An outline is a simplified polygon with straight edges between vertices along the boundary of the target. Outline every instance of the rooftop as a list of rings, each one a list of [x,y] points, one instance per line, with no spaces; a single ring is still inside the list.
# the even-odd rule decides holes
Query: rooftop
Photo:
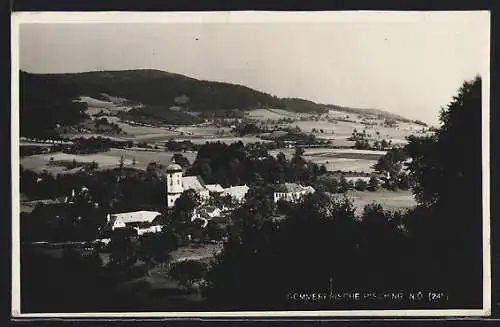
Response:
[[[174,163],[169,164],[166,169],[169,172],[173,172],[182,171],[182,167],[174,162]]]
[[[224,188],[219,184],[208,184],[204,186],[211,192],[220,193],[224,191]]]
[[[229,187],[224,189],[223,196],[230,195],[233,197],[236,197],[241,198],[245,196],[249,189],[250,188],[246,185],[242,185],[240,186],[235,186]]]
[[[183,188],[186,189],[192,189],[196,191],[202,191],[206,190],[206,188],[203,179],[199,176],[183,176],[182,179]]]
[[[111,223],[118,220],[126,224],[131,223],[135,223],[146,222],[151,223],[156,218],[162,214],[160,212],[150,211],[137,211],[133,212],[129,212],[113,214],[109,214],[108,217]]]
[[[275,191],[277,192],[290,193],[295,192],[299,192],[304,191],[304,187],[302,185],[295,183],[284,183],[277,186]]]

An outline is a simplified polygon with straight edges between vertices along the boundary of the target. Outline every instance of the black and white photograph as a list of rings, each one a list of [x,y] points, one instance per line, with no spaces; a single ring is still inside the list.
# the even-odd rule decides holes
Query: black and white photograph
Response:
[[[488,316],[491,312],[489,155],[490,15],[489,11],[391,12],[361,11],[311,12],[233,12],[25,12],[12,15],[12,316],[17,317],[315,317]]]

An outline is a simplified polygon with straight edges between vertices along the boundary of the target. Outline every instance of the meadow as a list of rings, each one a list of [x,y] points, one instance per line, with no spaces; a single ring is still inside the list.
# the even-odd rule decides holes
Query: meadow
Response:
[[[411,191],[409,190],[401,190],[393,191],[381,189],[376,192],[365,191],[363,192],[354,190],[348,192],[347,196],[353,201],[356,215],[361,215],[363,211],[364,206],[374,203],[377,204],[381,204],[385,210],[390,210],[392,211],[409,209],[415,207],[417,203]]]
[[[318,148],[313,148],[311,149],[305,149],[303,157],[305,159],[320,165],[324,165],[328,171],[337,171],[337,170],[369,173],[373,172],[372,166],[376,163],[378,159],[386,153],[385,151],[368,150],[346,149]],[[276,156],[279,152],[283,152],[288,159],[293,155],[295,149],[279,149],[277,150],[271,150],[269,154]]]
[[[149,151],[137,149],[119,149],[113,148],[106,152],[93,154],[69,154],[61,152],[21,157],[21,164],[24,168],[40,172],[44,170],[54,174],[64,172],[65,169],[62,167],[50,165],[51,158],[55,161],[70,161],[74,160],[78,162],[95,162],[103,169],[107,169],[119,167],[121,157],[123,156],[125,167],[133,167],[146,170],[147,165],[151,162],[155,162],[158,164],[168,165],[174,153],[162,151]],[[192,163],[196,157],[196,152],[186,152],[182,154]],[[135,157],[135,167],[133,163]]]

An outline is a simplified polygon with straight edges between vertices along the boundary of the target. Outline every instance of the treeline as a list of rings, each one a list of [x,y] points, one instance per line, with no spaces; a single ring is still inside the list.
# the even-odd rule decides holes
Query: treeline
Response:
[[[165,199],[163,174],[157,165],[150,164],[146,172],[133,169],[119,168],[111,170],[84,172],[79,172],[72,174],[59,174],[55,176],[48,173],[38,173],[20,168],[20,191],[31,200],[44,199],[58,199],[59,203],[52,205],[39,205],[32,213],[21,214],[21,238],[25,241],[34,241],[89,240],[97,238],[98,228],[105,218],[105,213],[144,210],[158,210],[163,211],[165,207]],[[74,190],[77,197],[69,203],[65,203],[65,199],[70,200]],[[88,189],[83,195],[79,195],[82,188]]]
[[[202,81],[184,76],[155,70],[129,70],[127,71],[112,71],[66,74],[32,74],[21,71],[21,78],[29,83],[25,84],[27,94],[38,93],[32,85],[44,84],[45,88],[53,90],[59,98],[73,98],[83,95],[100,98],[103,93],[128,99],[136,103],[141,103],[151,106],[146,112],[152,108],[156,113],[158,108],[165,110],[177,104],[175,99],[182,95],[187,99],[183,105],[187,110],[200,112],[238,109],[245,110],[266,107],[281,108],[296,111],[324,111],[324,106],[300,99],[283,99],[239,85],[218,82]]]
[[[129,120],[152,125],[164,124],[177,125],[190,125],[202,123],[204,120],[198,117],[182,111],[175,111],[159,106],[147,106],[143,106],[139,108],[134,108],[128,111],[123,111],[116,114],[123,120]]]
[[[214,143],[208,143],[200,147],[195,161],[187,172],[188,175],[200,175],[206,183],[218,183],[226,187],[233,185],[243,185],[274,184],[286,182],[300,182],[308,184],[314,181],[320,174],[324,174],[326,171],[325,167],[307,161],[302,158],[304,150],[297,147],[294,156],[288,161],[283,153],[279,153],[276,158],[270,155],[265,145],[257,143],[244,145],[241,141],[229,145],[219,142]]]
[[[87,109],[87,104],[73,101],[78,95],[70,89],[69,85],[58,79],[54,79],[49,82],[43,76],[28,74],[21,72],[19,89],[20,97],[20,135],[30,137],[40,137],[53,138],[59,136],[55,129],[61,126],[73,126],[90,117],[85,112]]]

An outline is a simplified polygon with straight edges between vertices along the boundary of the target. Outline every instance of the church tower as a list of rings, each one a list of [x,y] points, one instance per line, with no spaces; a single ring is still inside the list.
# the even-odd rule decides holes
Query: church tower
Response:
[[[167,166],[166,173],[167,173],[166,180],[166,189],[167,197],[166,195],[167,207],[169,209],[173,207],[177,199],[183,191],[182,178],[183,172],[181,166],[172,161],[172,163]]]

